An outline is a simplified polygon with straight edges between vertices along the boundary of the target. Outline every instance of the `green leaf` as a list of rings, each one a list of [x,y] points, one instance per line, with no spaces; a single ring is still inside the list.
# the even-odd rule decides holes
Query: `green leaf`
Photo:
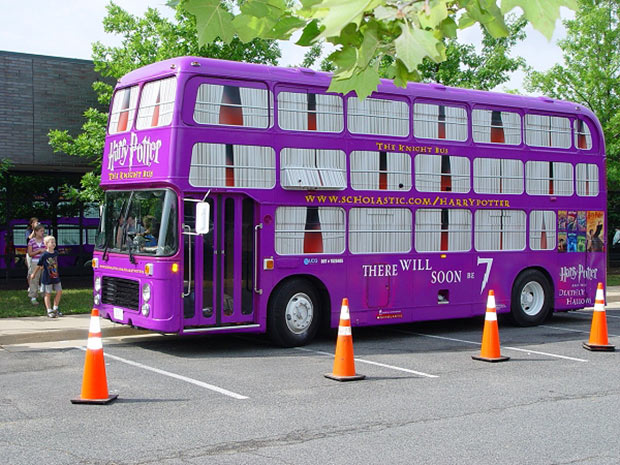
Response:
[[[375,8],[374,13],[375,19],[381,21],[389,21],[397,19],[397,15],[399,10],[395,7],[390,5],[383,5]]]
[[[448,12],[445,0],[433,0],[429,5],[428,10],[423,8],[418,15],[420,22],[421,28],[436,28],[443,20],[447,18]]]
[[[442,60],[443,45],[434,35],[432,31],[423,30],[413,27],[402,22],[401,27],[402,33],[395,41],[395,46],[397,58],[403,62],[410,72],[415,71],[418,65],[421,64],[423,59],[427,56],[433,61],[438,62]]]
[[[237,16],[233,19],[232,24],[239,38],[242,42],[246,43],[258,37],[265,37],[268,31],[271,31],[276,24],[276,20],[269,18],[259,18],[249,15],[242,14]]]
[[[473,20],[481,23],[493,37],[505,37],[510,33],[505,23],[503,13],[497,6],[495,0],[478,0],[468,2],[465,7],[468,14]]]
[[[439,29],[444,36],[449,38],[456,39],[457,37],[457,25],[453,18],[448,17],[440,23]]]
[[[310,46],[320,33],[321,32],[318,26],[318,20],[314,19],[306,25],[299,40],[295,43],[298,45],[303,46]]]
[[[358,52],[358,65],[361,69],[367,67],[370,62],[374,57],[378,46],[380,42],[379,40],[378,25],[377,23],[373,21],[363,30],[364,38],[361,47]]]
[[[320,19],[322,25],[326,27],[321,34],[322,38],[337,36],[344,27],[351,23],[359,25],[363,16],[366,11],[371,11],[382,4],[384,0],[349,0],[345,2],[341,0],[325,0],[315,7],[316,11],[312,17]]]
[[[270,33],[267,34],[265,38],[284,40],[288,40],[293,32],[300,29],[306,24],[306,20],[289,15],[284,17],[280,18],[272,29]]]
[[[417,70],[413,72],[409,72],[407,68],[402,61],[397,59],[393,68],[395,73],[394,78],[394,85],[401,87],[406,87],[409,81],[420,81],[420,76]]]
[[[328,59],[332,61],[337,67],[337,73],[342,74],[348,71],[352,71],[354,69],[357,59],[357,54],[355,49],[351,47],[348,47],[343,49],[336,51],[329,55]]]
[[[184,7],[187,11],[195,16],[199,42],[205,45],[211,43],[218,37],[225,42],[230,42],[234,36],[234,28],[232,22],[233,16],[222,7],[219,0],[187,0]]]
[[[374,68],[369,67],[362,71],[353,73],[350,77],[341,79],[338,74],[335,74],[332,79],[328,92],[333,92],[340,93],[344,95],[353,90],[360,99],[364,99],[367,97],[374,91],[375,91],[380,82],[379,74]]]
[[[549,40],[551,40],[556,23],[560,15],[559,11],[561,6],[565,6],[575,11],[578,6],[576,0],[502,0],[501,8],[504,13],[511,11],[514,7],[520,7],[523,11],[526,18],[531,22],[532,26],[540,32]]]
[[[248,15],[255,16],[258,18],[269,17],[276,19],[282,16],[286,10],[286,6],[283,0],[248,0],[242,4],[240,8],[242,13]]]

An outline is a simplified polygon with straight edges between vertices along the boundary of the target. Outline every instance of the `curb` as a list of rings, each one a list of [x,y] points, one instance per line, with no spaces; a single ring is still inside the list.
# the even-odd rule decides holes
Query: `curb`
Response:
[[[0,335],[0,346],[33,343],[39,343],[63,341],[80,340],[86,341],[88,337],[88,329],[61,329],[55,330],[20,333],[16,334]],[[102,328],[102,338],[128,336],[157,334],[150,331],[127,327],[111,327],[107,328]]]

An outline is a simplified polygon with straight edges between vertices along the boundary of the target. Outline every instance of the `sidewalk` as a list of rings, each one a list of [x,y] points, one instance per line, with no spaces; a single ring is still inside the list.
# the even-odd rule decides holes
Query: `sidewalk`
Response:
[[[50,319],[46,316],[15,318],[0,318],[0,346],[4,345],[73,340],[85,342],[88,337],[90,314],[83,314],[79,315],[69,315],[59,318]],[[117,324],[104,318],[100,319],[103,338],[136,335],[158,334],[148,331]],[[620,286],[614,286],[607,289],[607,305],[619,306],[620,302]]]

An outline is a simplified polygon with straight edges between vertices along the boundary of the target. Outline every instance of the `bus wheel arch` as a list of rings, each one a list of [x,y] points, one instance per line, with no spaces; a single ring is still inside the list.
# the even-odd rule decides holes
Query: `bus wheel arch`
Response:
[[[268,302],[267,325],[267,332],[274,343],[284,347],[294,347],[308,344],[317,334],[319,328],[323,326],[325,318],[329,318],[329,300],[325,286],[317,278],[307,275],[294,275],[283,280],[273,289]]]
[[[514,280],[511,292],[511,316],[514,322],[520,326],[535,326],[541,324],[551,316],[553,312],[554,291],[552,278],[545,269],[538,267],[531,267],[521,271]]]

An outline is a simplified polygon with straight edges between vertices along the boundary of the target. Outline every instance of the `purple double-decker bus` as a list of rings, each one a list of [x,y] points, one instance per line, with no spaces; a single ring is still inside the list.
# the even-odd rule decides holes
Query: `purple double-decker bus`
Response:
[[[593,304],[597,282],[605,280],[606,195],[604,142],[599,122],[587,108],[569,102],[412,83],[402,89],[385,79],[368,99],[326,92],[331,76],[311,70],[272,67],[184,56],[145,66],[119,80],[112,100],[102,171],[102,185],[106,193],[94,258],[94,301],[101,314],[113,321],[166,333],[268,332],[276,343],[286,346],[308,344],[322,324],[337,326],[342,297],[348,297],[354,327],[483,315],[489,289],[495,292],[498,312],[511,313],[518,325],[537,325],[556,311],[577,310]]]

